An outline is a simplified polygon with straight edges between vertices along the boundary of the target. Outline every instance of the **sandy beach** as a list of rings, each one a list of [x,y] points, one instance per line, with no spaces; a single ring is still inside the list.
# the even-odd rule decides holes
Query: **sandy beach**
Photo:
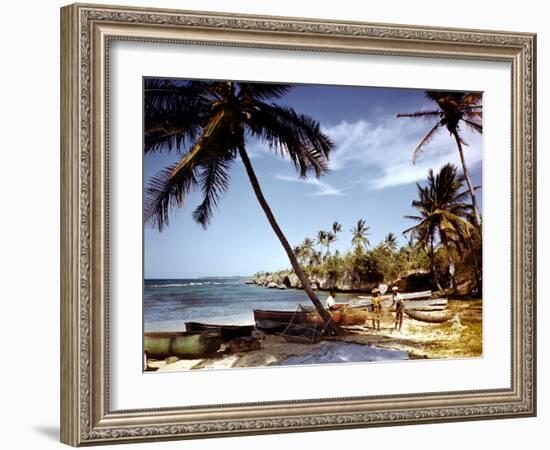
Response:
[[[169,371],[178,371],[204,369],[220,369],[303,364],[317,364],[347,362],[414,359],[457,358],[482,357],[482,341],[481,337],[482,307],[481,301],[455,301],[451,300],[447,308],[454,313],[454,317],[447,322],[439,324],[421,322],[405,317],[401,331],[394,329],[393,314],[388,312],[383,315],[380,330],[374,330],[370,325],[346,327],[344,336],[326,338],[316,344],[307,344],[288,342],[283,336],[262,334],[261,349],[244,352],[230,353],[224,347],[215,355],[207,358],[189,359],[147,360],[148,370]]]

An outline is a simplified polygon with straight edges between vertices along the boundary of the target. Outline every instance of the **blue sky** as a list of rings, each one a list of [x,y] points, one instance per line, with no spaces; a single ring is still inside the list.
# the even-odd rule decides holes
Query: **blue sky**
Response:
[[[427,146],[415,165],[412,164],[412,151],[433,123],[419,119],[397,118],[396,113],[433,109],[422,90],[311,85],[297,86],[278,101],[316,118],[335,144],[330,161],[330,171],[319,179],[311,178],[301,180],[291,163],[272,152],[264,142],[249,139],[247,146],[258,179],[275,216],[292,246],[299,244],[306,236],[314,238],[320,229],[329,229],[335,220],[344,226],[333,248],[344,252],[350,247],[350,230],[360,217],[365,219],[370,229],[369,239],[374,246],[389,232],[394,232],[404,242],[401,232],[412,224],[402,216],[415,213],[410,203],[416,196],[416,182],[424,180],[430,167],[436,171],[449,161],[460,167],[456,143],[443,128]],[[272,230],[252,191],[241,161],[237,158],[232,165],[230,189],[222,198],[210,226],[205,230],[192,220],[192,211],[201,200],[200,193],[191,194],[183,207],[172,214],[169,226],[161,232],[147,225],[144,229],[144,278],[190,278],[210,276],[247,276],[259,271],[273,271],[290,267],[286,254]],[[463,139],[469,144],[464,151],[474,184],[481,185],[482,136],[463,128]],[[144,181],[177,158],[175,154],[160,153],[144,156]],[[477,198],[481,207],[481,190]]]

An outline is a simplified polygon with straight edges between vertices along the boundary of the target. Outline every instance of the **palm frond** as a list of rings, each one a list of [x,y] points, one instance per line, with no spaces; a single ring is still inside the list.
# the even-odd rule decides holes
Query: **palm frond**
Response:
[[[164,149],[170,151],[175,149],[180,150],[194,141],[199,134],[208,110],[208,104],[207,99],[197,93],[197,86],[172,80],[154,79],[145,79],[144,84],[144,151],[147,153],[159,151]]]
[[[201,187],[203,195],[203,200],[193,212],[193,219],[200,224],[206,229],[210,222],[213,214],[213,209],[217,206],[220,196],[228,190],[230,178],[229,169],[232,161],[231,157],[225,158],[216,155],[212,160],[202,166],[198,178],[198,183]]]
[[[429,130],[429,131],[420,142],[417,146],[413,152],[413,164],[415,164],[418,157],[422,151],[425,146],[430,142],[437,133],[439,129],[441,123],[437,123],[434,127]]]
[[[145,221],[154,225],[161,231],[169,222],[169,207],[181,207],[185,197],[193,187],[197,185],[196,170],[200,166],[211,161],[213,156],[220,147],[219,142],[227,140],[227,133],[223,133],[224,129],[224,112],[220,111],[212,118],[191,150],[187,153],[176,163],[163,170],[157,175],[151,178],[146,192],[145,209]]]
[[[176,163],[162,170],[156,175],[150,178],[145,193],[144,216],[144,222],[149,223],[157,228],[161,231],[169,224],[169,217],[170,209],[183,206],[184,200],[187,194],[197,186],[197,180],[194,165],[189,163],[184,165]],[[176,167],[179,169],[175,172]]]
[[[472,129],[482,134],[483,130],[482,124],[470,120],[464,119],[462,120]]]
[[[398,113],[395,117],[402,118],[424,118],[428,119],[437,117],[438,119],[441,115],[441,111],[437,111],[433,110],[435,111],[422,111],[411,113]]]
[[[258,102],[253,114],[247,123],[251,133],[265,141],[269,146],[282,156],[287,156],[293,162],[301,177],[306,177],[309,172],[313,171],[317,177],[328,170],[328,157],[333,147],[331,140],[320,129],[319,123],[309,116],[297,113],[291,108]]]
[[[290,91],[293,87],[292,85],[276,83],[249,83],[239,82],[240,89],[239,96],[241,98],[247,97],[262,101],[272,100],[283,96]]]

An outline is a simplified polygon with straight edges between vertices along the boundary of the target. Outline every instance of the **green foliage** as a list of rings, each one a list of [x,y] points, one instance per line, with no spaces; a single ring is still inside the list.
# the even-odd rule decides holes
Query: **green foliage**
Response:
[[[395,234],[390,233],[389,244],[387,239],[371,249],[366,249],[364,245],[352,245],[351,249],[342,254],[337,250],[332,254],[323,254],[315,249],[313,240],[307,238],[294,250],[304,270],[309,277],[320,277],[332,280],[334,282],[340,281],[347,277],[366,283],[390,283],[414,271],[423,271],[429,269],[429,258],[423,246],[414,241],[409,241],[406,246],[399,247]],[[360,228],[364,228],[364,222]],[[267,276],[272,274],[261,274]]]

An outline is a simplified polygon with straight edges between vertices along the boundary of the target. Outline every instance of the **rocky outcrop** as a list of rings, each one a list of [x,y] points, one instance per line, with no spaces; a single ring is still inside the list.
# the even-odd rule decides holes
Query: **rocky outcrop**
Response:
[[[420,270],[416,270],[408,273],[399,279],[395,280],[390,284],[393,286],[398,286],[400,291],[414,291],[433,290],[434,288],[432,279],[431,275],[429,271]]]
[[[368,280],[362,279],[357,273],[346,273],[342,276],[338,278],[331,276],[323,276],[315,275],[310,278],[310,283],[313,290],[327,290],[334,289],[339,292],[366,292],[370,291],[379,284],[383,280],[377,279]],[[303,287],[299,279],[295,273],[291,272],[283,272],[281,273],[257,276],[253,279],[254,283],[260,286],[264,286],[271,288],[286,289],[284,288],[302,289]]]

